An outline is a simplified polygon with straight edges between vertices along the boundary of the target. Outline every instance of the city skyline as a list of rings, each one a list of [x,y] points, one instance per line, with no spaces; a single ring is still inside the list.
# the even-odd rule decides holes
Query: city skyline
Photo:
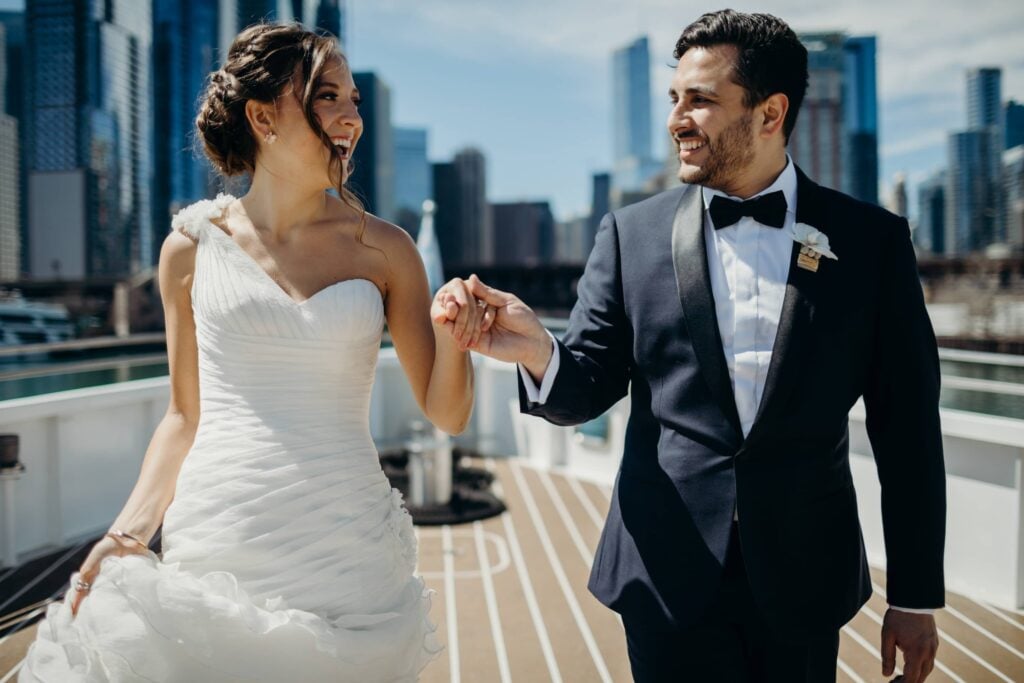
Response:
[[[663,0],[640,0],[627,6],[569,0],[553,4],[527,0],[512,7],[492,2],[465,3],[435,2],[424,8],[401,0],[351,4],[350,47],[356,68],[373,68],[395,88],[395,124],[430,128],[430,158],[448,158],[461,146],[474,145],[486,152],[490,164],[489,191],[494,202],[549,198],[559,219],[585,212],[589,206],[591,174],[613,168],[610,58],[614,51],[645,33],[650,36],[656,141],[668,109],[666,93],[672,70],[671,53],[679,31],[703,11]],[[773,12],[784,19],[798,32],[845,31],[852,35],[878,36],[880,198],[897,172],[906,172],[908,196],[915,197],[917,184],[946,164],[947,134],[966,125],[965,75],[968,68],[989,65],[1003,68],[1003,99],[1024,100],[1024,53],[1017,47],[1024,9],[1005,2],[986,0],[937,11],[932,4],[917,0],[896,6],[879,0],[814,7],[791,0],[756,3],[731,3],[736,10]],[[655,146],[654,156],[664,156],[665,148]],[[442,88],[433,87],[442,72]],[[464,81],[464,91],[450,85]],[[511,100],[504,93],[515,86]]]
[[[512,7],[487,1],[478,3],[434,2],[428,7],[400,0],[384,0],[374,3],[348,3],[347,27],[350,56],[354,70],[373,70],[394,92],[394,126],[428,128],[430,160],[450,159],[458,149],[472,146],[483,150],[489,163],[488,194],[493,201],[550,199],[555,215],[560,219],[589,212],[592,173],[612,170],[611,56],[614,50],[645,34],[650,36],[655,140],[654,157],[664,157],[665,145],[657,143],[667,106],[662,97],[671,73],[671,50],[680,29],[698,14],[661,0],[642,0],[625,9],[608,3],[594,13],[575,0],[550,5],[529,0]],[[739,9],[772,12],[787,20],[796,31],[831,30],[878,35],[880,175],[884,189],[897,171],[906,171],[910,197],[921,180],[946,164],[946,135],[966,125],[964,74],[969,67],[1002,66],[1004,99],[1024,99],[1024,55],[1013,47],[1014,28],[1024,21],[1024,9],[989,0],[937,12],[921,1],[897,8],[877,3],[806,9],[788,0]],[[21,0],[0,0],[0,9],[23,9]]]

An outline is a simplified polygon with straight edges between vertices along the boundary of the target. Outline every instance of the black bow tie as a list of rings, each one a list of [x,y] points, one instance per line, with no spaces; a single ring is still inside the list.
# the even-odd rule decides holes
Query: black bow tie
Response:
[[[784,224],[787,208],[787,204],[784,193],[780,190],[745,201],[733,200],[717,194],[713,197],[709,208],[714,229],[721,229],[737,223],[743,216],[749,216],[759,223],[769,227],[782,228]]]

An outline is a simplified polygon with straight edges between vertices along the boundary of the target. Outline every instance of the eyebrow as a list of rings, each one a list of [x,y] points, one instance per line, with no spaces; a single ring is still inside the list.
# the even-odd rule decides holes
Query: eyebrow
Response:
[[[705,86],[690,86],[685,91],[686,94],[695,94],[708,95],[713,97],[717,97],[719,95],[713,89]]]

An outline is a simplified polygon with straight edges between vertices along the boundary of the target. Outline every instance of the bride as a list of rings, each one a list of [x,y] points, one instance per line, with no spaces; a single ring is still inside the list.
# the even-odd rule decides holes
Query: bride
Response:
[[[429,592],[414,571],[416,549],[411,519],[382,472],[369,431],[369,401],[384,322],[421,409],[440,429],[458,434],[469,420],[473,398],[472,366],[467,352],[494,311],[478,307],[463,284],[453,279],[432,299],[415,245],[403,230],[365,213],[344,185],[363,126],[353,77],[335,41],[293,25],[260,24],[243,31],[232,44],[224,68],[211,75],[196,122],[209,159],[224,175],[252,174],[251,189],[240,200],[223,194],[180,211],[161,249],[158,278],[165,311],[171,386],[170,404],[150,443],[137,484],[109,532],[97,543],[72,581],[68,599],[50,607],[20,673],[20,681],[411,681],[439,650],[429,618]],[[163,556],[155,556],[146,546],[162,523]]]

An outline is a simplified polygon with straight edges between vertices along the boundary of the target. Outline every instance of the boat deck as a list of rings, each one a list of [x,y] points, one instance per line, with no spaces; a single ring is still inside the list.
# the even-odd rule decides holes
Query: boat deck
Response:
[[[610,495],[609,489],[560,474],[533,469],[519,460],[494,459],[482,463],[497,474],[496,493],[505,500],[509,511],[498,517],[465,525],[418,528],[420,572],[436,592],[431,614],[446,649],[423,673],[422,683],[535,681],[631,681],[619,616],[603,607],[587,592],[586,582]],[[937,666],[929,681],[961,681],[970,683],[1024,681],[1024,615],[949,593],[946,608],[936,613],[941,639]],[[882,681],[879,644],[881,618],[885,610],[884,573],[874,570],[875,594],[861,612],[842,630],[837,679],[844,682]],[[30,625],[0,639],[0,683],[12,680],[36,628]]]

